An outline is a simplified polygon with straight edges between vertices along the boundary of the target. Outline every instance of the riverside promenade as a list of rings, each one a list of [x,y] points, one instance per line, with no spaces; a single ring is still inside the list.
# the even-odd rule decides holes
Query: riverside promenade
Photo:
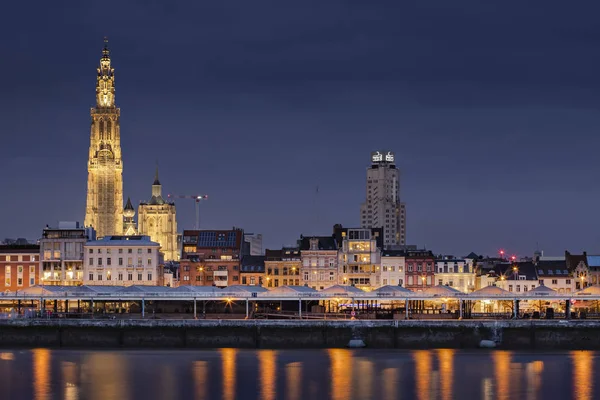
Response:
[[[135,348],[345,348],[351,340],[362,340],[368,348],[420,349],[425,348],[479,348],[481,341],[493,342],[497,348],[542,350],[557,349],[589,349],[600,350],[600,321],[532,320],[476,321],[472,320],[432,321],[375,321],[363,320],[341,321],[306,320],[302,321],[267,320],[144,320],[126,319],[116,320],[19,319],[15,320],[0,320],[0,347]]]

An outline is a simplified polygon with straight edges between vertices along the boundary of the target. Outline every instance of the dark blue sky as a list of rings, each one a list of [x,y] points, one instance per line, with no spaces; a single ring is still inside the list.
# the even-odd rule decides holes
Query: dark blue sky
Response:
[[[500,247],[519,255],[529,255],[538,243],[546,254],[562,254],[563,250],[599,252],[600,149],[600,30],[597,1],[483,2],[478,0],[360,1],[347,0],[168,2],[155,0],[108,2],[10,2],[0,15],[0,77],[2,206],[0,210],[0,237],[38,238],[44,225],[61,220],[84,220],[90,118],[88,109],[94,105],[96,68],[101,52],[103,35],[109,37],[116,80],[124,159],[124,193],[136,203],[150,196],[155,160],[159,158],[164,193],[207,193],[211,199],[202,208],[202,228],[228,228],[236,226],[265,235],[266,248],[294,242],[301,233],[329,234],[335,222],[357,227],[370,151],[381,148],[394,150],[402,173],[401,196],[408,206],[408,242],[424,245],[438,253],[466,254],[471,251],[492,255]],[[177,203],[180,229],[193,227],[193,202]]]

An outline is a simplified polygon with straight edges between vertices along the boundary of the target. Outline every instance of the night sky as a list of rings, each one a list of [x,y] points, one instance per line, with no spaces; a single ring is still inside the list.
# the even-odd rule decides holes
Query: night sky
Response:
[[[600,31],[598,2],[442,0],[351,0],[253,1],[241,0],[170,2],[157,1],[15,2],[4,4],[0,19],[1,192],[0,237],[38,239],[45,224],[84,219],[90,122],[89,110],[95,103],[95,78],[104,36],[108,36],[116,75],[116,101],[121,110],[121,129],[124,166],[124,196],[135,204],[150,197],[156,159],[159,159],[163,193],[208,194],[211,198],[202,205],[201,227],[227,230],[234,226],[265,234],[265,248],[294,243],[301,233],[330,235],[334,223],[357,227],[371,150],[394,150],[401,170],[401,199],[407,203],[407,242],[430,248],[436,253],[464,255],[471,251],[492,256],[500,247],[519,256],[530,255],[538,245],[548,255],[561,255],[566,249],[600,254],[600,156]],[[179,230],[194,227],[194,204],[185,200],[177,204]]]

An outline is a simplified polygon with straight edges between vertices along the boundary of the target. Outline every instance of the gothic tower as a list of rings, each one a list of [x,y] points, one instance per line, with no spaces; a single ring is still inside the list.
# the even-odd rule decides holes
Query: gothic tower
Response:
[[[179,261],[179,253],[177,243],[177,233],[176,208],[174,203],[166,201],[162,198],[162,186],[159,180],[158,169],[157,165],[154,181],[152,187],[152,194],[151,199],[147,202],[140,203],[138,210],[138,234],[150,236],[152,241],[157,242],[161,245],[161,252],[163,252],[165,261]]]
[[[91,109],[91,127],[88,169],[87,201],[86,208],[85,225],[95,227],[98,237],[113,235],[121,235],[123,231],[123,203],[122,164],[119,121],[120,109],[115,106],[114,70],[111,66],[107,39],[105,37],[103,53],[97,72],[96,95],[96,107]]]

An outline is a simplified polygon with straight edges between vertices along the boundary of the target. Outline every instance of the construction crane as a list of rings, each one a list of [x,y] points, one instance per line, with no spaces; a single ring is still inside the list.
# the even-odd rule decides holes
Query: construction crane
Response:
[[[170,199],[174,199],[178,198],[183,199],[191,199],[195,200],[195,211],[196,215],[195,230],[199,230],[200,225],[200,212],[199,207],[201,199],[202,200],[206,200],[208,199],[208,195],[180,195],[168,194],[168,198]]]

